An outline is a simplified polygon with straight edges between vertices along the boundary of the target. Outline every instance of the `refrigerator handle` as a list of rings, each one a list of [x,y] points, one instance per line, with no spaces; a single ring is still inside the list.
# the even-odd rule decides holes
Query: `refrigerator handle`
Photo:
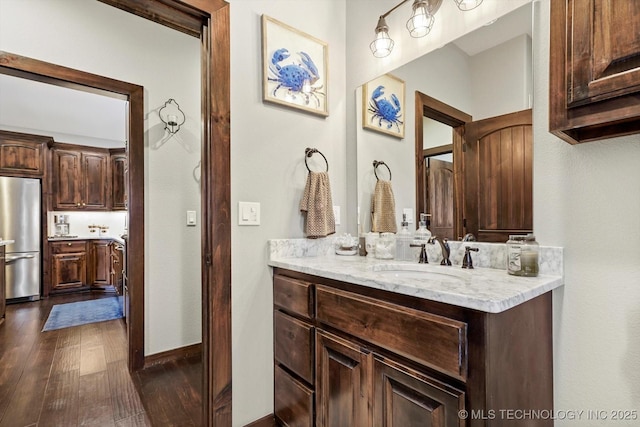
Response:
[[[20,256],[6,256],[5,260],[6,262],[10,262],[15,261],[21,259],[32,259],[36,257],[33,255],[22,255]]]

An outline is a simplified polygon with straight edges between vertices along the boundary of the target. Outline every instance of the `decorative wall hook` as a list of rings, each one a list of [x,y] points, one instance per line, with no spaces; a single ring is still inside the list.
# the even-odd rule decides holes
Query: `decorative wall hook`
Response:
[[[174,134],[178,132],[181,126],[185,123],[186,117],[184,113],[180,108],[178,103],[174,99],[170,98],[158,112],[161,121],[165,124],[165,128],[169,133]]]

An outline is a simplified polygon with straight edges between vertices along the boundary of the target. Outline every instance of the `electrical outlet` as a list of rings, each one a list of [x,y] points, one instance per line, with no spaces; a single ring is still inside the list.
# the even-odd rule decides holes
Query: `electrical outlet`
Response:
[[[195,226],[196,224],[196,211],[189,210],[191,211],[187,211],[187,215],[186,225],[189,226]]]
[[[335,225],[340,225],[340,206],[333,206],[333,210],[335,222]]]

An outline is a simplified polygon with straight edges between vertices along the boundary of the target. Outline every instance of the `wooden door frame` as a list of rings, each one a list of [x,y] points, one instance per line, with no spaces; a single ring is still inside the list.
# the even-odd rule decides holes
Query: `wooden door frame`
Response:
[[[202,397],[203,426],[232,426],[231,306],[230,106],[230,27],[229,4],[221,0],[101,0],[105,3],[201,39],[202,161],[201,190],[202,224],[201,262],[202,268],[202,323],[203,379]],[[144,120],[132,120],[137,116],[143,118],[143,92],[141,86],[120,86],[124,82],[108,79],[118,90],[101,88],[111,94],[130,94],[130,144],[129,185],[131,190],[129,207],[131,216],[128,252],[144,265],[144,174]],[[45,70],[39,70],[37,64],[28,59],[9,54],[0,57],[0,72],[38,80],[83,90],[91,90],[97,76],[86,73],[78,74],[80,82],[74,81],[69,74],[75,70],[44,63]],[[133,327],[137,332],[134,348],[129,348],[129,368],[133,370],[142,368],[144,361],[144,268],[135,268],[128,281],[137,290],[131,296],[132,305],[137,306],[137,310],[131,314]],[[46,70],[54,73],[53,77],[46,74]],[[215,341],[215,352],[211,347]]]
[[[128,152],[129,172],[128,190],[129,194],[129,204],[128,208],[129,222],[127,253],[129,270],[127,273],[131,299],[130,319],[128,323],[128,361],[130,370],[140,369],[144,363],[144,110],[143,103],[144,87],[65,67],[10,53],[0,51],[0,74],[4,74],[124,100],[129,102],[129,148]],[[42,201],[49,211],[53,209],[51,188],[47,188],[47,197]]]
[[[463,157],[464,143],[464,127],[466,123],[472,121],[472,116],[418,91],[415,91],[415,107],[414,111],[415,125],[415,144],[416,192],[416,221],[419,221],[419,213],[426,209],[425,190],[425,166],[424,161],[425,153],[432,155],[438,153],[438,150],[424,150],[423,145],[423,117],[427,117],[452,127],[453,131],[452,149],[454,160],[454,236],[462,236],[466,234],[464,224],[464,167]]]

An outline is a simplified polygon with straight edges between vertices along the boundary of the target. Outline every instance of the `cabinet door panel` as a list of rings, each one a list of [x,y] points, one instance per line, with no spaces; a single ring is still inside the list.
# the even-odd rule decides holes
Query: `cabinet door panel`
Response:
[[[569,78],[568,103],[570,107],[598,101],[640,91],[640,1],[584,0],[570,0],[568,9],[571,23],[568,27],[569,36],[573,43],[568,46],[567,59],[569,66]]]
[[[17,174],[27,176],[42,176],[44,172],[45,154],[44,143],[39,143],[18,141],[4,140],[0,137],[0,172],[12,175]]]
[[[322,331],[317,333],[316,401],[316,426],[321,427],[358,426],[366,427],[371,425],[370,402],[371,390],[370,377],[371,355],[356,344],[342,339]]]
[[[108,168],[107,155],[100,153],[85,153],[82,155],[83,163],[83,196],[82,207],[89,209],[107,209]]]
[[[425,426],[442,427],[463,427],[466,421],[458,416],[460,410],[464,409],[465,396],[463,392],[426,375],[375,355],[373,364],[374,402],[374,427],[421,427]]]
[[[90,285],[96,287],[105,287],[111,284],[111,246],[110,241],[91,241],[90,258],[91,273],[90,276]]]
[[[127,207],[127,195],[125,178],[125,174],[127,162],[126,154],[111,155],[111,176],[112,174],[111,206],[112,210],[125,210]]]
[[[80,208],[80,179],[81,157],[80,152],[61,150],[55,150],[53,158],[54,185],[54,207],[57,209],[76,209]]]
[[[53,290],[62,290],[72,288],[78,288],[86,285],[86,253],[73,253],[69,254],[53,254]]]

